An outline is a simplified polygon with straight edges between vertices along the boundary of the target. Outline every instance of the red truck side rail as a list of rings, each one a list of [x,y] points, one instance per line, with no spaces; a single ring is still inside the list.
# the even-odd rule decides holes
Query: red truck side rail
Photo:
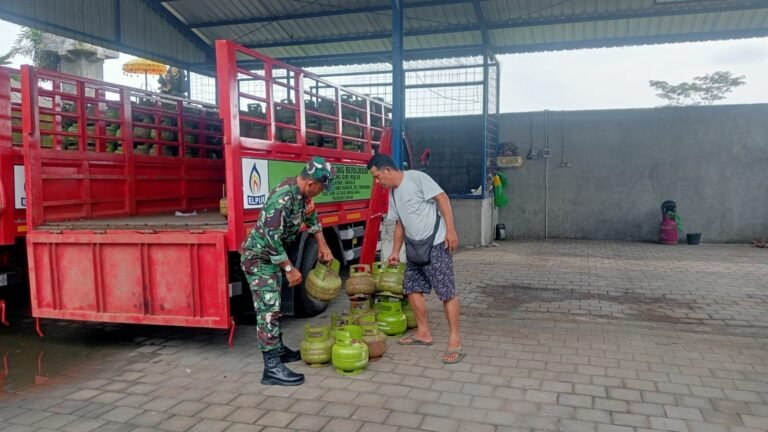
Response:
[[[384,128],[389,126],[391,106],[382,101],[337,86],[305,70],[288,65],[227,40],[217,40],[216,45],[219,108],[224,124],[228,204],[230,209],[229,224],[229,250],[237,250],[258,216],[260,205],[249,205],[243,192],[248,189],[243,180],[245,161],[254,160],[305,162],[313,156],[320,156],[332,163],[354,172],[353,176],[367,176],[366,164],[374,152],[378,151]],[[336,193],[318,200],[317,209],[322,225],[331,226],[354,222],[364,222],[369,214],[370,182],[364,195],[353,196],[337,189]],[[292,175],[298,174],[301,166],[297,166]],[[262,185],[269,186],[265,180]]]
[[[30,193],[28,212],[30,229],[55,221],[155,214],[179,210],[203,210],[217,207],[224,179],[223,173],[221,124],[215,107],[110,84],[23,66],[22,70],[23,82],[25,146],[28,158],[26,162]],[[42,117],[52,119],[46,129]]]
[[[360,264],[372,264],[375,259],[376,251],[382,220],[387,213],[388,209],[388,201],[389,195],[386,189],[374,182],[369,203],[369,212],[365,227],[365,231],[360,259]],[[388,128],[384,130],[379,149],[382,153],[391,154],[392,146],[392,130]]]
[[[19,71],[4,67],[0,67],[0,245],[13,245],[17,237],[23,236],[26,232],[25,199],[23,195],[24,183],[17,184],[16,177],[23,173],[21,109],[21,92]]]

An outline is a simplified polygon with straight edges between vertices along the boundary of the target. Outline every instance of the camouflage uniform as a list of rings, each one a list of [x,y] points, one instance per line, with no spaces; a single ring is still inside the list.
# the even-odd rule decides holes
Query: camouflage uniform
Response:
[[[264,352],[280,348],[280,332],[282,271],[277,264],[289,260],[284,246],[295,241],[303,225],[307,225],[309,234],[314,234],[322,229],[312,205],[308,209],[309,198],[301,195],[296,178],[292,177],[285,179],[271,191],[260,213],[258,221],[242,245],[241,264],[253,296],[254,306],[257,316],[257,337],[259,349]],[[327,189],[331,189],[330,183],[335,175],[335,170],[321,158],[315,158],[307,164],[305,171],[324,185]]]
[[[322,229],[314,209],[308,215],[305,211],[308,199],[301,195],[295,178],[286,178],[271,191],[261,211],[257,222],[242,246],[241,264],[252,292],[257,318],[257,332],[258,344],[261,352],[279,348],[280,321],[280,291],[282,284],[282,272],[277,264],[288,260],[284,245],[289,244],[295,240],[303,224],[307,224],[310,235]]]

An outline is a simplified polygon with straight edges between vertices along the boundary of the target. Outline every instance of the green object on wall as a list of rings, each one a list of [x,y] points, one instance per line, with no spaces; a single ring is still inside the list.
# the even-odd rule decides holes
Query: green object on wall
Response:
[[[505,196],[504,192],[507,182],[507,177],[502,173],[500,172],[495,175],[493,179],[494,193],[494,206],[501,208],[505,206],[509,203],[509,199]]]

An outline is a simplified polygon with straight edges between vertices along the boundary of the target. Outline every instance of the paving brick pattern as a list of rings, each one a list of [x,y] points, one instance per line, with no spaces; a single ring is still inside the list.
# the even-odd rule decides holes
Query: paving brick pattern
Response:
[[[667,247],[636,243],[572,241],[511,242],[490,248],[463,250],[455,258],[462,309],[463,346],[468,355],[461,364],[445,365],[440,361],[448,333],[440,305],[433,297],[428,304],[436,343],[430,347],[398,347],[392,338],[386,356],[357,377],[339,377],[332,368],[313,369],[299,364],[296,369],[308,375],[306,384],[299,387],[264,387],[259,384],[262,363],[252,327],[239,327],[234,349],[227,349],[223,332],[200,330],[45,322],[50,332],[44,343],[29,338],[32,329],[0,329],[0,357],[7,346],[42,349],[48,344],[82,344],[82,354],[54,372],[38,374],[37,381],[0,394],[0,431],[132,432],[147,431],[402,431],[423,430],[444,432],[527,431],[624,432],[669,431],[698,432],[751,432],[768,429],[768,252],[736,244]],[[328,312],[317,318],[288,321],[285,339],[298,342],[304,323],[327,321]],[[51,369],[62,359],[46,358]],[[342,298],[331,309],[343,309]],[[16,354],[11,352],[11,375]]]

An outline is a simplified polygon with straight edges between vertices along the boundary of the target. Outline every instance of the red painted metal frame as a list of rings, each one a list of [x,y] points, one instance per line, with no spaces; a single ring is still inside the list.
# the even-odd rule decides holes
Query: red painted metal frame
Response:
[[[380,150],[378,140],[389,120],[387,114],[392,107],[384,103],[335,85],[302,69],[288,65],[229,41],[219,40],[216,44],[219,109],[224,125],[228,207],[229,245],[230,250],[237,250],[258,216],[259,210],[244,210],[242,184],[242,158],[248,157],[274,160],[305,161],[314,156],[321,156],[330,162],[365,166],[373,153]],[[368,220],[369,200],[357,200],[318,204],[317,209],[322,225],[329,226]],[[334,122],[336,132],[308,131],[314,134],[335,139],[334,148],[307,145],[307,114]],[[312,100],[323,100],[334,105],[335,115],[324,114],[316,110],[307,109],[306,97]],[[264,119],[256,118],[241,108],[244,102],[260,103],[264,108]],[[262,139],[243,136],[241,128],[255,125],[265,128],[265,135]],[[291,109],[294,113],[293,124],[278,123],[275,116],[278,109]],[[278,141],[278,129],[289,129],[295,132],[295,143]],[[283,89],[291,95],[292,103],[277,102],[274,89]],[[344,125],[352,126],[363,133],[362,139],[344,135]],[[326,96],[305,86],[310,81],[332,93],[333,97]],[[356,112],[364,121],[354,121],[343,118],[345,113]],[[263,87],[262,95],[247,89],[248,84],[258,88]],[[357,151],[343,148],[345,144],[360,145]],[[282,82],[276,71],[287,76],[290,83]],[[353,106],[351,100],[366,107]],[[374,120],[382,127],[373,126]]]
[[[134,231],[110,231],[101,235],[90,232],[73,231],[58,233],[31,231],[27,239],[33,316],[40,318],[53,318],[94,321],[219,328],[230,328],[225,236],[224,232],[165,232],[141,234]]]
[[[203,128],[221,128],[215,107],[101,82],[22,66],[24,137],[28,198],[28,226],[33,229],[47,222],[66,220],[156,214],[164,212],[217,209],[224,178],[220,132],[199,130]],[[203,139],[220,141],[217,145],[185,142],[193,136]],[[198,115],[189,120],[191,110],[214,113],[207,120]],[[54,122],[50,129],[41,129],[40,120],[44,115]],[[118,125],[121,135],[108,135],[106,124]],[[122,147],[122,153],[107,151],[111,142]],[[76,125],[64,131],[61,123],[68,120]],[[186,151],[193,151],[202,157],[185,157]],[[142,154],[149,148],[156,149],[158,155]],[[219,154],[217,159],[205,158],[209,154]],[[173,121],[177,125],[165,125],[160,121]],[[47,148],[42,147],[43,138],[47,138]],[[189,128],[190,124],[197,124],[197,129]],[[141,115],[145,122],[136,121]]]
[[[222,158],[208,159],[208,155],[222,152],[222,135],[214,107],[92,80],[25,67],[21,71],[26,185],[29,198],[27,248],[32,309],[38,333],[42,336],[39,319],[46,318],[218,328],[230,328],[226,232],[224,228],[205,230],[181,227],[161,230],[95,229],[69,229],[44,223],[74,219],[159,214],[182,210],[217,209],[224,180],[224,166]],[[156,145],[158,155],[137,154],[142,142],[143,150]],[[108,124],[119,125],[121,134],[107,132]],[[123,153],[109,152],[110,145],[120,144]],[[62,128],[67,121],[78,126],[69,131]],[[47,138],[47,148],[41,148],[41,135]],[[40,126],[43,117],[51,124],[45,129]],[[164,147],[177,150],[162,152]]]
[[[3,390],[5,378],[9,375],[9,364],[8,359],[9,353],[4,351],[2,358],[2,363],[1,361],[2,368],[0,368],[0,396],[5,392]]]
[[[19,71],[4,67],[0,67],[0,245],[11,245],[15,243],[15,238],[23,236],[26,232],[26,213],[24,209],[15,209],[15,186],[14,165],[23,166],[23,160],[21,136],[21,90],[18,83]]]
[[[360,259],[360,264],[372,264],[375,259],[376,250],[382,219],[387,214],[388,208],[388,201],[389,195],[386,189],[374,181],[369,207],[369,216],[366,222]],[[390,154],[392,146],[392,136],[391,129],[386,129],[382,137],[380,151],[386,154]]]
[[[0,299],[0,324],[7,326],[11,325],[7,322],[6,316],[6,304],[5,300]]]

